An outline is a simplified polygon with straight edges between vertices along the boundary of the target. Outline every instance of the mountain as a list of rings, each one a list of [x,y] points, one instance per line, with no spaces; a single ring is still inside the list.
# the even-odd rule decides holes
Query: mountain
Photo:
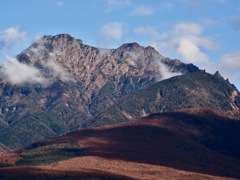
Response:
[[[15,58],[10,58],[0,69],[1,74],[0,83],[0,143],[12,149],[16,149],[20,147],[24,147],[38,141],[42,141],[50,137],[54,137],[80,128],[92,119],[116,104],[122,98],[126,95],[148,87],[163,79],[168,78],[172,76],[200,71],[199,68],[191,64],[185,64],[177,60],[172,60],[161,55],[152,47],[143,47],[136,43],[130,43],[124,44],[116,49],[102,49],[84,45],[82,41],[74,38],[67,34],[61,34],[54,36],[44,36],[21,53]]]
[[[34,144],[28,147],[16,152],[12,158],[17,166],[0,168],[0,177],[7,178],[21,177],[23,178],[46,177],[50,178],[63,177],[67,178],[88,177],[94,178],[99,177],[103,178],[130,179],[169,179],[223,179],[240,178],[240,134],[239,130],[240,126],[240,119],[235,119],[227,118],[225,113],[204,108],[191,108],[167,113],[156,114],[140,119],[131,122],[108,126],[81,130],[43,142]]]
[[[240,107],[240,94],[236,88],[226,80],[218,76],[209,74],[203,71],[199,71],[201,72],[190,73],[180,76],[173,77],[169,79],[161,81],[153,85],[139,91],[135,93],[127,95],[118,103],[107,110],[91,121],[86,122],[86,127],[93,126],[99,126],[107,124],[113,124],[133,120],[141,117],[148,116],[155,113],[166,112],[174,111],[178,109],[198,107],[204,107],[209,108],[214,110],[225,111],[231,111],[233,110],[238,111]]]

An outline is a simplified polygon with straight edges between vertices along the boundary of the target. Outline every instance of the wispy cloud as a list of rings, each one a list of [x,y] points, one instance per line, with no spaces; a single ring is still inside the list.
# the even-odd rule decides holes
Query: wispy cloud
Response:
[[[114,23],[112,23],[104,25],[101,27],[100,32],[101,37],[108,39],[118,40],[122,37],[123,33],[123,27],[122,23],[116,22]]]
[[[148,16],[153,14],[154,13],[154,9],[149,7],[141,6],[139,6],[134,9],[133,10],[130,14],[134,16]]]
[[[64,6],[64,2],[62,1],[58,1],[55,3],[57,7],[61,7],[60,8]]]
[[[31,83],[38,83],[43,84],[47,83],[47,80],[43,77],[38,69],[30,65],[24,64],[25,63],[21,63],[15,58],[11,58],[13,57],[6,56],[6,60],[2,68],[2,73],[5,78],[7,78],[8,81],[14,84],[18,84]]]
[[[169,67],[162,63],[160,63],[162,62],[158,60],[157,62],[156,60],[158,67],[159,71],[161,76],[160,77],[158,80],[159,81],[166,79],[168,79],[175,76],[182,75],[182,73],[180,72],[172,72],[169,68]]]
[[[140,27],[135,29],[135,33],[148,35],[152,38],[151,43],[156,48],[161,52],[173,54],[177,54],[181,59],[188,63],[202,63],[208,61],[208,54],[204,53],[202,49],[209,50],[215,49],[219,46],[208,37],[202,36],[202,32],[204,31],[203,27],[198,24],[191,22],[184,22],[182,23],[176,24],[172,30],[167,31],[163,33],[159,33],[155,28],[150,26],[146,27]]]
[[[71,74],[63,67],[59,63],[56,58],[59,54],[57,50],[51,51],[47,48],[49,42],[41,38],[37,42],[34,46],[32,46],[23,52],[29,61],[25,62],[20,62],[21,58],[19,59],[13,58],[9,56],[6,56],[4,63],[1,69],[1,75],[8,80],[11,84],[21,85],[27,83],[36,84],[40,84],[44,86],[48,86],[57,79],[59,79],[64,82],[75,82],[75,80]],[[37,60],[38,66],[35,66]]]
[[[48,44],[48,42],[46,40],[40,39],[37,41],[38,46],[31,46],[31,47],[28,51],[29,55],[30,54],[32,55],[28,58],[32,59],[37,60],[40,65],[45,69],[47,69],[47,75],[45,72],[45,76],[48,80],[50,82],[54,81],[56,78],[61,80],[64,82],[75,82],[75,80],[67,70],[60,65],[56,59],[57,56],[61,53],[55,50],[50,52],[49,49],[43,44]],[[35,63],[33,62],[32,62],[33,65]],[[30,64],[28,65],[31,65],[31,62]]]
[[[100,29],[99,33],[99,37],[100,45],[102,45],[104,46],[112,44],[113,41],[117,41],[121,39],[123,35],[124,31],[123,30],[123,24],[119,22],[113,22],[115,23],[111,23],[103,25]]]
[[[14,45],[15,45],[26,38],[26,33],[24,32],[20,32],[18,27],[12,27],[7,29],[2,32],[1,31],[0,40],[0,50],[4,50],[10,48]]]

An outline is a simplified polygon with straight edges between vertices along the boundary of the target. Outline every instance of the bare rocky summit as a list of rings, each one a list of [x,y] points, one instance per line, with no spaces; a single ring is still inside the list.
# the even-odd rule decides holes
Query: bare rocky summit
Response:
[[[136,43],[130,43],[124,44],[116,49],[102,49],[84,45],[82,41],[74,38],[67,34],[61,34],[54,36],[44,36],[16,57],[16,59],[11,60],[1,68],[0,93],[0,125],[1,129],[0,136],[0,142],[13,149],[28,145],[41,140],[69,132],[81,127],[83,123],[97,116],[119,101],[125,95],[150,86],[160,80],[176,75],[199,71],[197,67],[191,64],[185,64],[177,60],[172,60],[161,55],[153,47],[143,47]]]

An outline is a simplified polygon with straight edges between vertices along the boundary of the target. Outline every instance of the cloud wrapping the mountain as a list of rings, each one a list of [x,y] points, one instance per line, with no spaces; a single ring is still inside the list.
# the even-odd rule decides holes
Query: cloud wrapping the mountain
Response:
[[[68,82],[70,81],[75,82],[75,80],[66,69],[65,69],[57,63],[56,57],[58,56],[59,52],[55,51],[51,52],[43,45],[48,42],[46,42],[41,40],[36,41],[40,44],[36,47],[31,47],[29,51],[34,57],[35,55],[35,59],[38,59],[38,63],[40,63],[44,68],[48,69],[48,74],[46,74],[48,80],[50,81],[54,81],[54,79],[58,78],[64,82]]]
[[[40,71],[36,68],[30,65],[24,64],[19,62],[16,58],[11,58],[13,57],[6,56],[6,61],[3,66],[2,69],[3,76],[5,76],[10,83],[15,84],[34,83],[46,84],[47,82],[47,80],[43,77],[42,76]]]
[[[24,32],[20,32],[18,27],[12,27],[5,30],[6,31],[1,32],[0,39],[0,50],[4,50],[10,48],[17,43],[18,43],[26,38],[26,33]]]
[[[141,55],[135,52],[127,51],[124,53],[128,55],[135,61],[137,61],[140,56]]]
[[[155,60],[156,64],[157,63],[160,75],[160,76],[157,80],[157,81],[161,81],[165,79],[168,79],[175,76],[182,75],[182,73],[180,72],[172,72],[167,65],[163,64],[160,60]]]
[[[62,80],[64,82],[71,82],[69,81],[75,82],[75,80],[70,74],[70,73],[58,64],[55,57],[56,57],[56,52],[54,52],[49,54],[49,57],[47,62],[41,62],[44,67],[45,65],[45,67],[50,69],[52,74],[51,74],[53,78],[54,80],[54,78],[58,78]]]
[[[107,49],[98,48],[99,54],[101,57],[107,56],[111,55],[111,50]]]
[[[6,60],[1,71],[2,75],[10,82],[13,84],[20,85],[26,83],[33,83],[33,84],[37,83],[46,86],[50,85],[55,79],[59,79],[63,81],[64,82],[75,82],[75,80],[67,70],[65,69],[57,62],[56,57],[58,53],[59,52],[49,52],[49,50],[42,44],[47,43],[41,40],[38,40],[39,45],[36,47],[32,47],[28,50],[24,52],[27,53],[27,54],[30,60],[31,61],[27,63],[18,61],[16,58],[11,58],[13,57],[6,56]],[[43,69],[38,68],[34,66],[35,62],[32,62],[32,58],[33,59],[37,60],[39,65],[40,64],[43,68]]]

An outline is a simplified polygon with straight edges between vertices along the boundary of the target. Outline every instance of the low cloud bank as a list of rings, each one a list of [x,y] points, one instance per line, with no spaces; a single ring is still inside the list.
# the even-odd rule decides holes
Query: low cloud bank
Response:
[[[30,65],[25,64],[21,63],[15,58],[9,57],[11,56],[6,56],[6,61],[3,66],[2,68],[2,72],[3,76],[7,78],[8,81],[14,84],[32,83],[36,83],[45,84],[49,81],[43,77],[38,69]]]
[[[6,55],[6,59],[2,67],[1,71],[1,75],[5,78],[10,82],[17,85],[28,83],[39,84],[46,86],[50,85],[54,80],[59,79],[64,82],[75,82],[75,80],[67,70],[62,67],[56,59],[56,56],[60,53],[56,52],[51,52],[43,45],[48,42],[42,41],[41,38],[38,42],[38,46],[31,47],[24,52],[28,58],[30,62],[21,62],[16,58],[11,57]]]

